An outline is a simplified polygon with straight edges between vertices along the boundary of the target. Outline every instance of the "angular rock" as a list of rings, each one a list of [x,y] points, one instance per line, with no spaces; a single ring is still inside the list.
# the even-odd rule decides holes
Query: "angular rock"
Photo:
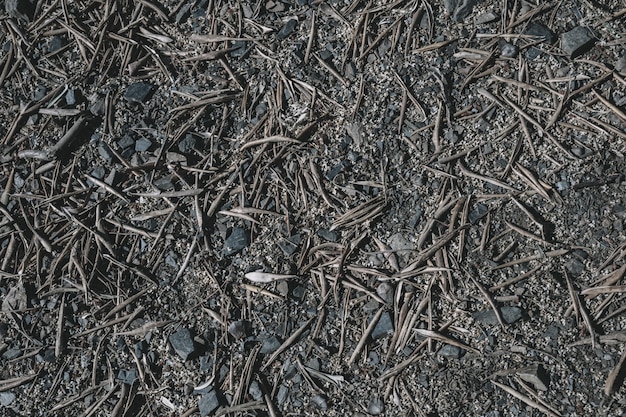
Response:
[[[508,324],[512,324],[521,318],[523,314],[523,310],[521,308],[514,306],[505,306],[500,308],[500,312],[502,316],[504,322]],[[495,313],[492,309],[488,309],[490,310],[486,310],[474,313],[473,314],[474,319],[486,325],[495,325],[499,324],[497,317]]]
[[[134,369],[125,370],[127,369],[122,369],[118,371],[117,379],[119,380],[123,383],[128,385],[132,385],[137,379],[137,371]]]
[[[453,20],[458,23],[462,23],[472,12],[474,6],[478,0],[463,0],[456,8],[453,14]]]
[[[211,415],[220,405],[219,399],[214,389],[208,393],[201,396],[198,402],[198,408],[201,416],[204,417]]]
[[[278,244],[279,248],[286,254],[284,255],[290,256],[294,254],[297,250],[301,242],[301,235],[297,234],[282,240]]]
[[[394,329],[393,321],[389,312],[384,312],[381,316],[376,325],[372,331],[371,336],[372,339],[376,339],[387,336],[393,333]]]
[[[566,54],[572,59],[588,51],[592,47],[595,42],[595,38],[589,29],[581,26],[577,26],[571,30],[562,34],[561,39],[561,48],[565,54]]]
[[[484,24],[493,22],[499,19],[499,15],[493,12],[487,12],[479,15],[474,19],[475,24]]]
[[[486,216],[489,210],[487,206],[479,203],[472,209],[468,215],[468,219],[470,223],[475,224],[479,220],[485,216]]]
[[[524,34],[536,37],[540,39],[543,38],[543,42],[544,41],[550,44],[554,43],[556,39],[555,33],[543,24],[535,22],[529,25],[526,30]]]
[[[439,355],[449,359],[459,359],[465,352],[463,349],[457,346],[452,345],[448,344],[444,344],[438,352]]]
[[[222,250],[222,254],[226,256],[230,256],[235,254],[239,252],[249,245],[249,237],[248,233],[245,229],[238,227],[234,227],[231,233],[225,241]]]
[[[535,364],[531,366],[526,368],[519,369],[515,372],[522,380],[531,384],[538,390],[543,391],[547,391],[549,382],[549,377],[545,370],[540,364]]]
[[[11,287],[8,293],[5,297],[2,303],[2,311],[8,313],[12,311],[24,311],[27,307],[27,296],[25,288],[22,283],[19,283],[15,286]]]
[[[240,339],[245,337],[247,333],[245,321],[238,320],[231,323],[228,327],[228,333],[236,339]]]
[[[144,152],[148,150],[152,145],[151,141],[143,137],[142,137],[135,142],[135,151],[140,152]]]
[[[322,229],[318,230],[317,235],[326,240],[330,242],[337,242],[338,238],[338,236],[337,232],[331,231],[327,229]]]
[[[149,98],[151,94],[153,89],[153,85],[149,83],[143,82],[139,82],[129,85],[123,97],[130,102],[140,103],[144,103]]]
[[[261,354],[267,354],[275,352],[281,345],[283,343],[275,336],[270,336],[272,337],[265,338],[262,343],[262,345],[260,351]]]
[[[256,401],[261,401],[263,398],[263,393],[258,382],[255,380],[253,380],[250,385],[248,391],[248,392],[252,398]]]
[[[276,37],[279,39],[284,39],[288,37],[294,30],[297,25],[298,21],[297,19],[291,19],[285,23],[281,29],[277,32]]]
[[[190,134],[187,134],[184,139],[181,140],[178,144],[178,148],[181,153],[185,154],[189,153],[193,150],[196,145],[196,140],[194,136]]]
[[[175,351],[181,358],[184,361],[188,360],[195,353],[196,349],[191,333],[188,329],[182,328],[176,332],[169,336],[169,341],[172,347]]]

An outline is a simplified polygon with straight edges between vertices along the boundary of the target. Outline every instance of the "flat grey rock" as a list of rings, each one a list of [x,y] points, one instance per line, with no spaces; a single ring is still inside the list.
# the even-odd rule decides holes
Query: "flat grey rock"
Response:
[[[130,102],[143,103],[148,100],[148,99],[152,93],[153,85],[149,83],[143,82],[138,82],[130,85],[127,89],[123,97]]]
[[[547,391],[548,389],[549,378],[545,370],[540,364],[536,364],[529,367],[520,369],[516,371],[517,376],[523,380],[533,385],[535,389],[542,391]]]
[[[521,308],[514,306],[505,306],[500,308],[501,315],[505,323],[510,324],[514,323],[521,318],[523,314],[523,310]],[[490,310],[486,310],[474,313],[473,316],[476,320],[486,325],[495,325],[499,324],[497,317],[495,313],[492,309],[488,309]]]
[[[270,336],[272,337],[265,338],[263,341],[260,351],[261,354],[266,354],[273,353],[281,346],[282,342],[275,336]]]
[[[202,417],[205,417],[210,415],[220,406],[220,402],[216,392],[213,390],[201,396],[198,402],[198,408]]]
[[[449,359],[458,359],[463,355],[465,351],[459,347],[452,345],[448,344],[444,344],[438,352],[439,355]]]
[[[561,48],[566,55],[573,59],[585,53],[592,47],[595,42],[593,35],[589,29],[581,26],[577,26],[571,30],[562,34],[561,39]]]
[[[293,32],[297,25],[298,21],[297,19],[291,19],[285,23],[281,29],[277,32],[276,37],[279,39],[284,39],[286,38]]]
[[[152,145],[151,141],[143,137],[135,141],[135,151],[140,152],[144,152],[148,150]]]
[[[228,256],[234,255],[242,250],[249,245],[249,237],[248,233],[245,229],[238,227],[234,227],[231,233],[225,241],[222,251],[223,255]]]
[[[172,347],[175,351],[181,358],[184,362],[191,357],[195,352],[195,347],[193,339],[191,333],[188,329],[182,328],[176,332],[169,336],[169,341]]]
[[[372,415],[379,415],[383,413],[384,411],[384,405],[383,400],[379,397],[374,397],[369,401],[367,412]]]

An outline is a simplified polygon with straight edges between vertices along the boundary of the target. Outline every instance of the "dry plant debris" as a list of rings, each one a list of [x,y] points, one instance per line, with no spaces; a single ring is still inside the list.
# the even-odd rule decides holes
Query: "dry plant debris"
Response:
[[[303,415],[536,416],[624,415],[625,411],[626,302],[626,9],[622,1],[368,0],[161,1],[5,0],[0,29],[0,415],[84,416]]]

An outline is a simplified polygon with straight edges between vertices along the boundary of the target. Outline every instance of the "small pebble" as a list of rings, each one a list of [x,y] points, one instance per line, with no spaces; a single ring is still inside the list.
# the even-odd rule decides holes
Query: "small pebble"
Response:
[[[294,30],[297,25],[298,21],[297,19],[291,19],[285,23],[281,29],[277,32],[276,37],[279,39],[284,39],[288,37]]]
[[[389,312],[384,312],[381,316],[374,328],[371,334],[371,339],[376,339],[384,337],[393,334],[394,328],[393,321]]]
[[[281,345],[282,344],[280,340],[275,336],[270,337],[263,340],[262,345],[260,351],[261,354],[267,354],[274,353]]]
[[[263,398],[263,393],[258,382],[255,380],[253,380],[250,385],[248,391],[251,397],[256,401],[261,401]]]
[[[130,85],[127,89],[123,97],[130,102],[140,103],[144,103],[148,99],[152,92],[153,86],[152,84],[144,82],[138,82]]]
[[[456,346],[448,344],[445,344],[438,352],[439,355],[449,359],[458,359],[464,354],[464,350]]]
[[[222,250],[222,254],[226,256],[230,256],[235,254],[239,252],[249,245],[249,237],[248,233],[245,229],[238,227],[234,227],[231,233],[225,241]]]
[[[143,137],[142,137],[136,141],[135,142],[135,151],[140,152],[144,152],[148,150],[152,146],[152,142],[149,140]]]
[[[518,55],[519,51],[519,47],[516,45],[506,42],[501,46],[501,54],[503,57],[510,58],[514,58]]]
[[[204,417],[211,415],[220,405],[219,399],[214,389],[208,393],[201,396],[198,402],[198,408],[201,416]]]
[[[181,358],[184,361],[188,360],[196,351],[195,345],[189,329],[181,328],[176,332],[169,336],[169,341],[172,347],[175,351]]]

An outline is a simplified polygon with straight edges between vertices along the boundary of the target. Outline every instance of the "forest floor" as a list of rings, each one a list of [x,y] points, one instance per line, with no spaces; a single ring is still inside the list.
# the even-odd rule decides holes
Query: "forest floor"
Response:
[[[128,1],[5,0],[0,36],[0,416],[284,416],[295,415],[480,416],[621,416],[626,412],[623,362],[626,357],[626,7],[622,1],[365,0],[237,0]]]

